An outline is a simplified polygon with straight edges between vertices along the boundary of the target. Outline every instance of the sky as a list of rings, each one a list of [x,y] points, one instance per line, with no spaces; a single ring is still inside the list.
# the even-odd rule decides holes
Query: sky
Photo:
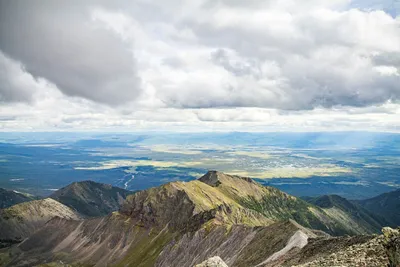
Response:
[[[400,132],[400,0],[302,0],[169,0],[165,1],[145,0],[100,1],[0,0],[0,130],[5,131],[263,131],[337,131],[358,130]]]

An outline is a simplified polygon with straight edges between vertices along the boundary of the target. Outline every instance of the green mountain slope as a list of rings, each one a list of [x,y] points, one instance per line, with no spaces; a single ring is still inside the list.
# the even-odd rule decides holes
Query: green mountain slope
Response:
[[[309,197],[303,198],[308,202],[321,208],[328,214],[332,216],[339,218],[348,225],[352,225],[354,229],[358,229],[359,234],[368,233],[375,233],[379,232],[382,227],[389,225],[389,222],[384,219],[384,218],[369,211],[357,204],[337,195],[325,195],[318,197]]]
[[[0,188],[0,209],[3,209],[19,203],[27,202],[28,201],[33,200],[33,198],[27,195],[13,191]]]
[[[198,179],[218,189],[223,194],[228,196],[244,207],[259,212],[271,220],[278,221],[292,219],[304,226],[310,228],[324,231],[333,235],[374,233],[380,230],[381,226],[372,219],[360,224],[355,220],[349,225],[349,221],[351,217],[350,210],[346,211],[334,212],[335,210],[324,209],[303,200],[287,194],[273,187],[263,186],[248,178],[228,175],[218,172],[210,172]]]
[[[327,231],[333,234],[353,234],[370,231],[363,225],[348,225],[348,221],[319,207],[270,187],[265,187],[250,179],[211,171],[198,180],[189,182],[174,182],[129,195],[120,210],[105,217],[76,221],[54,218],[38,231],[10,251],[8,266],[36,265],[45,262],[62,262],[104,266],[194,266],[218,254],[229,266],[264,266],[282,259],[294,252],[299,252],[314,239],[331,239],[327,235],[303,226]],[[344,246],[351,246],[345,242]]]
[[[395,227],[400,226],[400,189],[387,193],[382,194],[376,197],[370,199],[355,201],[358,204],[367,210],[383,217],[388,221],[390,226]]]
[[[113,211],[118,210],[125,198],[133,192],[106,184],[98,183],[91,181],[83,181],[81,182],[76,182],[58,190],[51,195],[50,198],[54,199],[78,212],[82,215],[89,217],[94,217],[107,215]]]

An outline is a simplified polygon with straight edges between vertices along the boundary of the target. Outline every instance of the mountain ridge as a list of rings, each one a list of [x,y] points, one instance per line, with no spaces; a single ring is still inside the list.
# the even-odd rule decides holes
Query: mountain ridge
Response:
[[[0,209],[8,208],[9,207],[14,205],[32,200],[33,200],[33,197],[28,196],[24,194],[11,190],[3,189],[5,188],[0,188]]]
[[[334,216],[340,217],[349,224],[357,224],[367,232],[372,229],[371,233],[375,232],[379,232],[382,227],[389,225],[389,222],[384,218],[364,208],[355,202],[354,201],[350,201],[340,196],[336,195],[323,195],[318,197],[308,197],[302,198],[306,201],[323,209],[326,213],[331,214]],[[364,232],[360,232],[361,235]]]
[[[59,189],[51,195],[49,197],[58,201],[78,212],[83,216],[90,217],[104,216],[118,209],[128,195],[132,193],[131,191],[105,184],[88,180],[86,181],[75,182]]]
[[[366,209],[376,214],[385,218],[389,223],[388,225],[392,227],[396,227],[400,225],[400,189],[385,193],[369,199],[353,201],[356,203]]]
[[[36,200],[20,203],[4,209],[0,210],[0,234],[1,240],[8,240],[14,242],[18,242],[23,240],[28,237],[43,226],[50,220],[55,217],[66,218],[66,219],[77,220],[81,219],[80,215],[68,207],[50,198],[45,198],[47,199]]]
[[[322,255],[337,251],[334,247],[321,251],[312,245],[316,240],[328,248],[328,243],[333,242],[343,249],[355,244],[364,244],[375,237],[362,237],[334,238],[320,231],[316,231],[308,227],[325,230],[335,235],[346,234],[356,234],[362,230],[367,235],[371,229],[365,229],[357,225],[348,226],[321,208],[271,187],[265,187],[249,178],[234,176],[214,171],[210,171],[197,180],[188,182],[174,182],[134,193],[128,196],[120,209],[104,217],[91,218],[80,221],[53,218],[37,231],[18,245],[12,248],[12,256],[8,266],[18,266],[22,263],[33,265],[60,260],[67,263],[79,262],[83,264],[103,266],[109,265],[122,266],[193,266],[217,255],[230,266],[265,266],[293,259],[300,264],[302,259],[313,260],[307,253]]]

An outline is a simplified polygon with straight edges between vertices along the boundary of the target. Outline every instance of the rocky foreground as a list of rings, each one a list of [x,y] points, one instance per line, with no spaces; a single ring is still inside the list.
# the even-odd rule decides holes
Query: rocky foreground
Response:
[[[337,248],[331,250],[323,251],[326,247],[316,249],[316,244],[320,244],[322,240],[317,239],[312,241],[301,250],[286,251],[286,255],[280,254],[281,258],[266,264],[260,264],[256,266],[275,266],[311,267],[353,266],[356,267],[381,267],[385,266],[396,267],[400,266],[400,229],[387,228],[382,229],[383,234],[372,238],[365,242],[357,243],[347,246],[343,246],[343,242],[338,239],[327,239],[331,242],[330,247],[337,246]],[[225,267],[229,266],[218,256],[215,256],[195,266],[198,267]],[[354,242],[357,237],[346,238],[345,242],[348,243]],[[305,260],[305,263],[295,264],[300,262]]]

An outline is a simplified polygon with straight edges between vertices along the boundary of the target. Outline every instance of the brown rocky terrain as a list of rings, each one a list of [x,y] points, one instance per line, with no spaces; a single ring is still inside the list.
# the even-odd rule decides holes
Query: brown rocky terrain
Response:
[[[0,210],[0,235],[1,239],[16,240],[22,240],[32,234],[46,224],[51,218],[58,217],[73,220],[78,220],[81,218],[77,213],[66,206],[50,198],[40,200],[36,200],[17,204],[8,208]]]
[[[21,243],[9,249],[0,251],[0,260],[7,266],[30,266],[47,264],[42,266],[57,266],[61,264],[97,266],[196,266],[218,255],[228,266],[330,266],[336,264],[346,266],[363,266],[364,262],[369,262],[375,266],[386,266],[398,252],[395,241],[386,241],[380,236],[366,235],[356,236],[331,236],[320,230],[328,232],[332,235],[344,233],[353,235],[365,228],[365,220],[362,226],[348,225],[318,207],[271,187],[264,187],[250,179],[216,172],[209,172],[198,180],[190,182],[176,182],[138,192],[128,197],[118,212],[114,212],[104,217],[76,221],[62,218],[54,218]],[[397,240],[395,231],[389,239]]]

